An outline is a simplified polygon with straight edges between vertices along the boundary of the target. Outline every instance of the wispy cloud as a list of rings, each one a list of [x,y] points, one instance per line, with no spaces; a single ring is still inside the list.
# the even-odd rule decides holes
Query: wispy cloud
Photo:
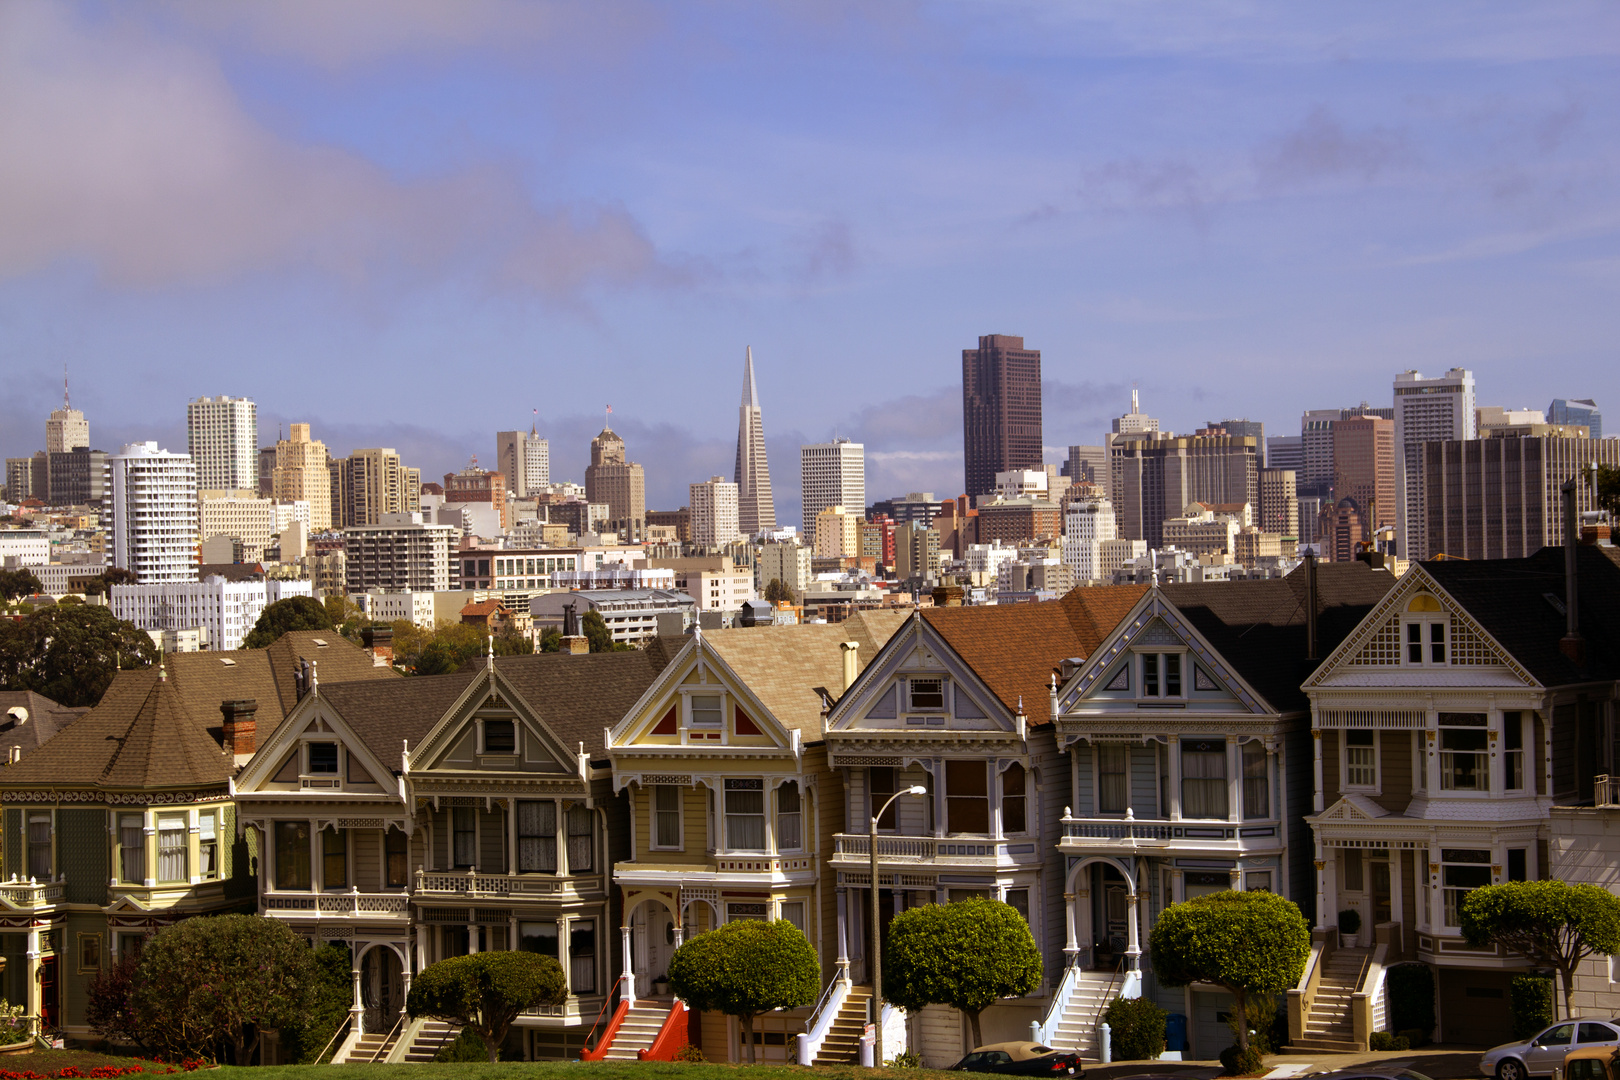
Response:
[[[1404,133],[1384,127],[1371,127],[1359,131],[1348,129],[1329,108],[1319,105],[1309,112],[1300,125],[1259,149],[1254,157],[1262,186],[1296,184],[1344,177],[1370,183],[1384,171],[1415,161],[1415,155]]]

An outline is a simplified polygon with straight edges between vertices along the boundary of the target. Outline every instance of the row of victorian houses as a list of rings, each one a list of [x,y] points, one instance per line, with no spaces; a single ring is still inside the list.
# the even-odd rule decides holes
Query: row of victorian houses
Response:
[[[671,953],[687,938],[735,919],[789,919],[817,946],[825,991],[813,1007],[766,1017],[753,1036],[764,1059],[847,1060],[869,996],[874,887],[880,927],[908,907],[989,895],[1026,916],[1045,961],[1042,986],[983,1015],[986,1041],[1032,1037],[1091,1053],[1099,1011],[1114,994],[1146,995],[1187,1018],[1188,1054],[1209,1059],[1230,1043],[1222,991],[1160,986],[1147,961],[1146,934],[1165,905],[1223,889],[1272,890],[1296,901],[1315,927],[1308,975],[1288,998],[1293,1042],[1324,1049],[1357,1047],[1388,1024],[1384,975],[1395,963],[1420,962],[1435,970],[1441,1039],[1490,1043],[1507,1024],[1506,983],[1522,962],[1461,941],[1456,912],[1470,887],[1555,875],[1610,884],[1617,858],[1609,777],[1614,756],[1620,566],[1613,548],[1589,546],[1571,579],[1558,548],[1524,560],[1417,564],[1399,579],[1363,563],[1311,565],[1275,581],[1086,588],[1048,604],[859,613],[843,624],[744,628],[657,639],[639,652],[490,657],[451,675],[409,678],[338,637],[295,631],[267,650],[170,656],[162,669],[121,673],[101,703],[0,770],[4,871],[0,902],[6,996],[68,1033],[84,1033],[87,983],[162,927],[192,914],[243,909],[282,921],[313,942],[347,945],[354,962],[354,1006],[338,1059],[409,1060],[433,1049],[401,1012],[412,975],[440,958],[522,948],[557,957],[569,977],[568,1001],[521,1016],[509,1050],[524,1058],[659,1055],[683,1037],[719,1061],[745,1056],[738,1027],[721,1015],[686,1016],[664,979]],[[946,1066],[966,1048],[963,1018],[939,1006],[908,1016],[884,1009],[885,1042]],[[1578,1001],[1593,1010],[1619,1005],[1607,965],[1590,965]],[[873,882],[870,818],[884,803]],[[1359,912],[1359,933],[1338,931],[1345,910]]]

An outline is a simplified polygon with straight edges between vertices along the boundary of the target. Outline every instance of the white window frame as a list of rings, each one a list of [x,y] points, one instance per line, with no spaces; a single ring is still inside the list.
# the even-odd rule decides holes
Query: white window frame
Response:
[[[685,793],[681,784],[649,784],[649,851],[684,851],[684,842],[685,828],[684,813]],[[665,787],[672,788],[676,793],[677,835],[678,843],[674,846],[661,845],[658,841],[658,819],[657,794],[659,789]]]
[[[1340,785],[1342,791],[1373,794],[1382,794],[1382,762],[1380,730],[1372,729],[1373,784],[1354,784],[1349,780],[1351,767],[1349,760],[1349,730],[1340,730],[1339,737]]]
[[[1093,816],[1100,818],[1123,818],[1127,810],[1131,809],[1131,791],[1132,767],[1131,748],[1129,743],[1104,741],[1098,741],[1093,744],[1091,756],[1092,786],[1092,806]],[[1106,811],[1102,809],[1101,768],[1102,750],[1106,747],[1122,747],[1125,753],[1125,808],[1118,811]]]
[[[770,789],[772,810],[775,815],[776,825],[774,832],[778,852],[800,852],[805,850],[805,793],[803,784],[792,778],[780,782]],[[791,847],[785,846],[782,841],[783,836],[782,823],[783,813],[780,802],[782,790],[789,784],[794,785],[799,802],[799,810],[791,812],[798,818],[798,843]]]
[[[1441,668],[1450,666],[1452,647],[1448,615],[1443,612],[1406,613],[1401,616],[1400,645],[1401,666]],[[1411,644],[1408,627],[1421,626],[1421,660],[1413,662],[1410,658],[1409,648]],[[1439,626],[1442,630],[1442,644],[1445,651],[1445,660],[1438,661],[1432,660],[1432,647],[1431,626]]]
[[[1136,699],[1146,701],[1186,701],[1188,696],[1188,677],[1191,670],[1187,651],[1183,649],[1169,648],[1165,649],[1145,649],[1135,652],[1133,660],[1135,669],[1133,673],[1136,680]],[[1172,695],[1167,691],[1166,666],[1164,662],[1166,657],[1177,658],[1179,691]],[[1147,693],[1146,660],[1148,656],[1156,657],[1157,675],[1155,681],[1161,692],[1151,695]]]
[[[942,674],[908,676],[905,680],[905,711],[909,713],[942,714],[949,710],[948,678]],[[934,682],[939,684],[940,705],[936,706],[919,706],[915,704],[913,686],[922,682]]]
[[[1533,726],[1530,722],[1530,713],[1526,710],[1506,710],[1501,713],[1501,732],[1499,736],[1501,751],[1503,790],[1509,793],[1526,793],[1533,787],[1531,737]],[[1507,735],[1510,722],[1508,716],[1515,715],[1520,728],[1520,748],[1515,751],[1509,749]],[[1508,757],[1515,753],[1520,754],[1520,783],[1516,786],[1511,784],[1511,770]]]
[[[302,741],[302,766],[301,775],[305,778],[336,779],[341,785],[344,769],[344,754],[342,741],[335,736],[328,733],[319,733],[318,737],[305,737]],[[315,773],[311,767],[310,749],[317,743],[337,746],[337,757],[335,771]]]
[[[518,754],[518,726],[517,719],[495,718],[478,718],[477,723],[477,741],[479,756],[514,757]],[[489,751],[486,742],[486,724],[492,721],[499,723],[508,723],[512,724],[513,749],[508,751]]]

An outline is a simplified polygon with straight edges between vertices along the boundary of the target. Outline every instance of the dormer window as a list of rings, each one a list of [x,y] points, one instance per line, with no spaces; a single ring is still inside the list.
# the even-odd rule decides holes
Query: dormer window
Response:
[[[1182,696],[1182,656],[1178,653],[1146,653],[1141,655],[1142,673],[1142,696],[1155,698],[1162,697],[1178,698]]]
[[[915,678],[908,681],[909,708],[914,711],[941,711],[945,709],[944,680],[940,678]]]
[[[721,698],[717,695],[693,695],[690,699],[691,717],[690,726],[695,728],[714,729],[720,728],[722,720]]]
[[[1408,604],[1404,624],[1405,663],[1410,666],[1443,666],[1447,664],[1447,619],[1438,600],[1428,594],[1419,594]]]
[[[307,744],[308,764],[307,772],[311,775],[322,774],[336,775],[338,771],[338,745],[334,742],[312,742]]]
[[[483,731],[483,753],[488,754],[512,754],[516,752],[515,739],[515,723],[511,720],[485,720],[482,725]]]

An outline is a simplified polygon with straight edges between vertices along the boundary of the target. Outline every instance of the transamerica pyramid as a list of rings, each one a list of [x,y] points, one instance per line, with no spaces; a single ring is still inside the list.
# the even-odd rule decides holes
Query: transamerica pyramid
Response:
[[[741,532],[749,538],[761,531],[776,529],[776,520],[763,431],[762,415],[755,383],[751,346],[746,353],[744,382],[740,410],[734,481],[738,488],[738,521]]]

